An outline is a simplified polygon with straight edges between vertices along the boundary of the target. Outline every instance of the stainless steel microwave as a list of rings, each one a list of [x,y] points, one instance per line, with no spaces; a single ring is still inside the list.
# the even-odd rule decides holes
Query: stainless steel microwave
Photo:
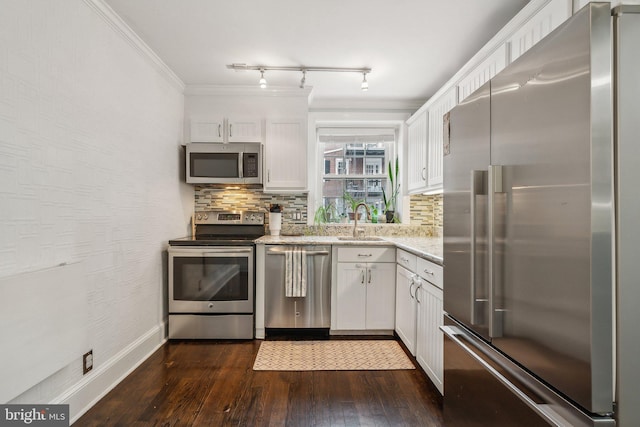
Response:
[[[196,184],[241,184],[262,185],[262,143],[231,143],[227,144],[211,143],[191,143],[186,145],[186,182]]]

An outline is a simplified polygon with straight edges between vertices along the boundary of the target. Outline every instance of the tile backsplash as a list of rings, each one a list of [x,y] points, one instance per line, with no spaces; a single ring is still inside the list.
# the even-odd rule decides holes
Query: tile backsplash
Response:
[[[307,211],[308,199],[306,193],[292,194],[269,194],[256,190],[243,188],[237,189],[221,189],[205,185],[195,185],[195,211],[216,210],[255,210],[267,213],[271,204],[280,204],[283,208],[283,229],[291,228],[296,231],[303,232],[304,227],[307,223]],[[426,234],[438,236],[442,234],[442,194],[435,195],[411,195],[410,200],[410,225],[413,229],[423,227],[427,230]],[[316,229],[317,234],[324,234],[328,231],[323,229]],[[386,226],[379,226],[378,234],[384,234],[381,229]],[[265,215],[265,220],[268,224],[268,215]]]
[[[410,220],[411,225],[420,225],[433,227],[433,234],[437,236],[442,236],[443,218],[443,201],[442,194],[436,194],[434,195],[412,195],[410,198],[411,215]]]
[[[303,225],[307,223],[307,195],[303,193],[297,194],[268,194],[261,191],[243,188],[230,190],[214,188],[206,185],[197,185],[195,188],[195,211],[216,210],[251,210],[268,212],[270,204],[278,204],[282,206],[283,210],[282,220],[284,225]],[[268,215],[265,215],[265,221],[268,222]]]

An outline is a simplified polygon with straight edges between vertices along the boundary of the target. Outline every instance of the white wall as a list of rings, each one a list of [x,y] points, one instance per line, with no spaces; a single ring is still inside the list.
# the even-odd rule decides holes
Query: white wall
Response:
[[[184,101],[180,81],[144,53],[144,49],[104,16],[111,12],[100,0],[0,0],[0,278],[57,265],[62,262],[81,261],[88,298],[89,319],[86,326],[94,356],[94,370],[83,378],[80,358],[15,399],[13,403],[71,402],[72,418],[96,397],[105,392],[119,376],[136,365],[164,339],[164,277],[163,252],[168,239],[187,234],[189,213],[193,208],[193,188],[179,181]],[[20,352],[20,347],[0,351],[0,364],[5,351]]]

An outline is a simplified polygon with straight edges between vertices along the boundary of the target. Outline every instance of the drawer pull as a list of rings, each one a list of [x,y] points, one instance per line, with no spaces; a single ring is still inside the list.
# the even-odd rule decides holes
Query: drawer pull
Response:
[[[368,254],[358,254],[358,257],[370,257],[373,255],[370,253]]]
[[[435,273],[429,270],[425,269],[424,272],[429,275],[434,276]]]

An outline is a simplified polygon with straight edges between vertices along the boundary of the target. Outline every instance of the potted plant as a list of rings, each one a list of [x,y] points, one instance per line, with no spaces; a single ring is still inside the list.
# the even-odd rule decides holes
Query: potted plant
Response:
[[[318,207],[315,213],[314,218],[314,223],[319,224],[338,221],[339,216],[336,208],[333,203],[329,203],[329,204]]]
[[[360,203],[364,203],[364,200],[354,198],[351,194],[346,191],[343,194],[343,199],[346,205],[350,208],[351,212],[349,212],[349,219],[351,220],[355,219],[355,211],[357,207]]]
[[[385,207],[385,212],[387,223],[397,222],[396,212],[397,204],[397,200],[399,193],[400,186],[398,178],[399,178],[399,160],[396,156],[394,169],[390,160],[388,164],[388,174],[391,191],[388,198],[384,188],[382,188],[383,200]]]

